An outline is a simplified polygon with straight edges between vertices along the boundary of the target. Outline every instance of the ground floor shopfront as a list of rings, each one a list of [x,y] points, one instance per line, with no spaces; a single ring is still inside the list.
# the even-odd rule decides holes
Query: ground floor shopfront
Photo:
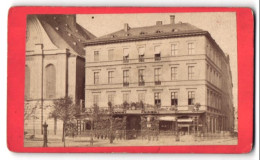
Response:
[[[99,121],[94,119],[89,114],[79,116],[77,120],[77,135],[88,135],[92,134],[99,138],[108,137],[112,133],[116,137],[124,139],[134,139],[139,138],[163,136],[178,135],[201,135],[209,133],[217,133],[221,131],[228,130],[225,127],[225,117],[222,115],[212,114],[204,112],[192,113],[155,113],[151,114],[145,113],[126,113],[116,114],[102,115],[103,118],[99,119]]]

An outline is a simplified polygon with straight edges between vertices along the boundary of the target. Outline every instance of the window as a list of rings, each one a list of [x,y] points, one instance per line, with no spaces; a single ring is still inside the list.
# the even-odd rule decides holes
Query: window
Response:
[[[161,59],[161,51],[160,46],[155,46],[154,48],[154,52],[155,56],[154,54],[155,61],[160,61]]]
[[[172,80],[176,80],[177,78],[177,67],[172,67],[171,70],[171,78]]]
[[[161,99],[160,92],[155,92],[154,95],[154,104],[157,106],[161,106]]]
[[[25,99],[29,99],[30,97],[30,69],[27,65],[25,68]]]
[[[55,98],[56,90],[56,70],[54,65],[50,64],[48,66],[47,65],[45,69],[46,79],[46,90],[45,88],[46,94],[46,98]]]
[[[154,71],[154,75],[155,85],[160,85],[161,83],[160,78],[160,73],[161,75],[160,71],[161,73],[161,68],[155,68]]]
[[[214,106],[213,105],[213,93],[214,92],[210,91],[210,107]]]
[[[123,51],[124,55],[123,56],[123,61],[124,63],[128,63],[129,61],[129,49],[128,48],[124,48]]]
[[[139,53],[139,62],[144,62],[144,59],[145,49],[146,48],[142,47],[141,48],[140,47],[138,51]]]
[[[97,105],[98,107],[99,103],[99,95],[93,95],[93,105]]]
[[[108,60],[111,61],[114,59],[114,51],[115,50],[111,49],[109,50],[108,51]]]
[[[94,84],[99,84],[99,72],[94,72]]]
[[[129,93],[124,93],[123,96],[123,103],[126,102],[128,103],[129,101]]]
[[[207,92],[207,106],[210,106],[210,93],[208,89]]]
[[[193,91],[189,91],[188,94],[188,105],[194,105],[195,103],[195,92]]]
[[[194,43],[190,42],[189,44],[188,42],[188,54],[190,55],[195,53],[195,48]]]
[[[188,78],[189,80],[194,79],[194,66],[188,66]]]
[[[177,107],[178,103],[178,92],[172,92],[171,95],[171,105],[174,106],[176,105]]]
[[[174,56],[178,54],[178,45],[176,44],[172,44],[171,47],[171,55]]]
[[[209,65],[207,63],[207,73],[206,77],[207,75],[207,79],[208,81],[210,76],[208,75],[210,74]]]
[[[141,102],[141,100],[144,104],[145,100],[145,93],[138,93],[138,101]]]
[[[98,62],[99,60],[99,51],[94,51],[94,62]]]
[[[108,94],[108,102],[111,102],[112,106],[114,105],[114,94]]]
[[[145,85],[144,76],[144,69],[139,69],[138,72],[138,78],[139,86],[141,86]]]
[[[212,68],[210,66],[210,70],[209,77],[210,82],[212,82]]]
[[[129,70],[123,70],[123,86],[129,86]]]
[[[114,76],[113,78],[114,74],[114,71],[108,71],[108,81],[109,85],[111,83],[113,83],[113,80]]]

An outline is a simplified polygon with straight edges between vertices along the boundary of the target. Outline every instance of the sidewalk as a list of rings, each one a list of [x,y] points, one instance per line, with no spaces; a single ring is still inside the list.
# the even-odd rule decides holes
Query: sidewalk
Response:
[[[237,143],[237,138],[235,137],[227,137],[216,139],[208,139],[194,138],[193,136],[189,135],[183,135],[185,136],[180,136],[180,141],[175,141],[175,137],[174,136],[170,137],[159,137],[158,142],[155,138],[149,141],[146,139],[119,140],[115,140],[112,144],[109,143],[109,139],[94,139],[93,147],[108,146],[165,146],[186,145],[236,145]],[[66,137],[65,144],[66,147],[90,147],[90,137],[79,137],[71,138]],[[29,140],[28,139],[24,141],[24,146],[27,147],[41,147],[43,144],[42,138],[36,137],[35,139]],[[61,138],[57,138],[51,137],[48,140],[48,147],[64,147],[64,143],[61,140]]]

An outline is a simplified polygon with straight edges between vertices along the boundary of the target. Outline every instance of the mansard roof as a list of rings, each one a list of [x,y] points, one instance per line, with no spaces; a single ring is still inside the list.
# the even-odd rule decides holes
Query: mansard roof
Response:
[[[90,40],[88,40],[85,44],[86,46],[90,45],[103,44],[109,43],[124,42],[130,41],[145,40],[153,39],[168,38],[172,37],[185,36],[203,34],[207,33],[207,31],[205,31],[194,26],[188,23],[183,23],[181,22],[173,24],[169,24],[163,25],[160,21],[158,24],[158,21],[156,25],[143,27],[132,28],[126,24],[125,25],[124,29],[118,31],[107,35],[101,36],[101,37]]]

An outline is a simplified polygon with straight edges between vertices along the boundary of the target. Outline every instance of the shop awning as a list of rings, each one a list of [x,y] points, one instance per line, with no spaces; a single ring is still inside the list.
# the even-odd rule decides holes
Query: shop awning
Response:
[[[163,116],[158,118],[160,119],[158,120],[165,121],[176,121],[176,117],[172,116]]]
[[[194,121],[190,118],[186,118],[188,119],[178,119],[177,122],[190,122]]]

